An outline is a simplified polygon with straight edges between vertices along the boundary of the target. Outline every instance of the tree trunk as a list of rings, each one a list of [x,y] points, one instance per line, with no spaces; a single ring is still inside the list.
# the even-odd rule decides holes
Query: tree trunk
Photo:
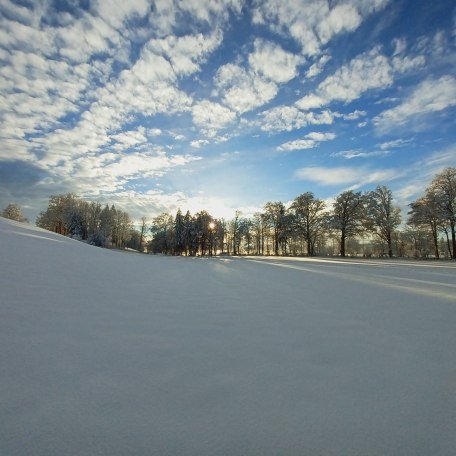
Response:
[[[456,259],[456,240],[455,225],[454,221],[450,221],[451,232],[452,238],[452,259]]]
[[[392,242],[391,235],[392,234],[388,233],[387,238],[388,250],[388,254],[389,258],[392,258],[393,254],[392,247]]]
[[[437,228],[438,227],[434,226],[432,228],[433,242],[434,240],[435,255],[436,259],[440,259],[439,258],[438,239]]]
[[[345,233],[342,233],[340,241],[340,253],[341,257],[345,257],[345,244],[346,238]]]

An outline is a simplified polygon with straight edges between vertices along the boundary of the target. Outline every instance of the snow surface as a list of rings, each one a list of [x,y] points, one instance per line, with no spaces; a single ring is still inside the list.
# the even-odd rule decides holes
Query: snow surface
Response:
[[[27,225],[0,219],[0,381],[0,455],[9,455],[454,455],[456,446],[456,267],[455,263],[264,258],[244,259],[223,258],[203,259],[152,256],[103,250]]]

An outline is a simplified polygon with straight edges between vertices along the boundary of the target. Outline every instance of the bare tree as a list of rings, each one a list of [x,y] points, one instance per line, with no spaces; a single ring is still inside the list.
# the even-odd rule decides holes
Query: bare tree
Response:
[[[451,243],[452,249],[451,256],[454,260],[456,257],[456,235],[455,231],[456,219],[456,167],[449,167],[445,169],[434,178],[431,184],[430,189],[435,196],[435,200],[441,212],[442,216],[447,222],[449,225],[449,230],[451,234]]]
[[[361,193],[362,192],[354,192],[350,190],[344,192],[337,197],[333,206],[333,210],[330,221],[331,227],[339,232],[340,246],[340,256],[345,257],[346,252],[345,248],[347,238],[361,234],[363,231],[363,225],[365,206],[365,200]]]
[[[307,245],[307,255],[311,256],[315,256],[315,248],[316,242],[324,227],[326,222],[325,203],[321,200],[315,198],[312,192],[307,192],[295,198],[291,206],[298,234],[302,235]]]
[[[285,208],[284,204],[281,202],[267,202],[264,207],[265,221],[272,231],[273,233],[274,251],[274,255],[279,255],[279,247],[280,241],[282,237],[284,228]]]
[[[438,239],[439,227],[442,222],[442,215],[436,194],[428,189],[425,195],[410,204],[411,209],[409,212],[409,216],[408,223],[413,226],[426,227],[432,236],[435,258],[439,259],[439,252]]]
[[[401,222],[400,209],[393,205],[393,196],[391,190],[384,186],[377,186],[376,190],[369,192],[366,196],[366,228],[373,233],[381,240],[387,244],[389,258],[393,256],[393,251],[392,247],[394,230],[398,227]]]

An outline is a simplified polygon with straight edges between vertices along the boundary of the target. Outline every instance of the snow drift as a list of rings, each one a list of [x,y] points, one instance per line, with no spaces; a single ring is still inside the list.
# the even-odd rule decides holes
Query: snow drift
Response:
[[[455,347],[456,338],[455,264],[265,259],[203,259],[148,256],[100,249],[27,225],[0,219],[0,370],[0,454],[5,455],[215,455],[305,455],[451,455],[456,445]]]

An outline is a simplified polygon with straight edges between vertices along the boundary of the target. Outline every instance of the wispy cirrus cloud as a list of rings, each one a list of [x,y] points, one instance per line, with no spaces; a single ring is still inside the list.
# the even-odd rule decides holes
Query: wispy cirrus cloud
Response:
[[[382,150],[389,150],[389,149],[405,147],[413,141],[413,138],[404,139],[400,138],[398,139],[385,142],[384,142],[378,145],[378,147]]]
[[[426,116],[435,112],[439,112],[456,105],[456,79],[450,75],[446,75],[437,79],[431,78],[420,83],[413,91],[402,103],[395,107],[382,112],[382,113],[373,119],[374,125],[379,132],[383,133],[408,125],[415,120],[420,120]]]
[[[398,171],[391,169],[371,169],[363,167],[356,168],[352,167],[322,167],[312,166],[310,167],[304,167],[296,170],[295,175],[296,179],[312,182],[321,185],[335,186],[340,185],[350,185],[350,188],[355,189],[368,184],[376,184],[389,181],[399,176]]]
[[[352,150],[347,150],[336,152],[331,154],[332,157],[339,157],[344,158],[348,160],[360,158],[366,159],[371,158],[385,156],[390,155],[391,152],[388,150],[370,151],[372,152],[354,149]]]

